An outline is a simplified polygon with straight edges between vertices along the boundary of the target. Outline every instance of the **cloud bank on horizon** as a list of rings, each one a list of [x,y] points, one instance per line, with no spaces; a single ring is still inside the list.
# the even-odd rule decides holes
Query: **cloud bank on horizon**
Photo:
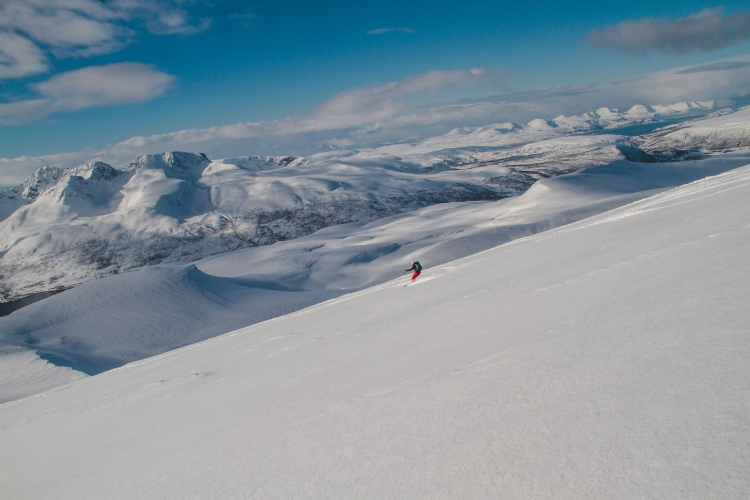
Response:
[[[206,153],[212,158],[257,154],[310,154],[320,151],[320,147],[369,147],[410,137],[417,139],[444,133],[453,128],[507,121],[524,123],[536,118],[551,119],[561,114],[568,116],[593,111],[602,106],[626,110],[636,104],[650,105],[675,103],[686,100],[707,101],[716,100],[718,106],[732,104],[738,96],[750,97],[750,56],[641,75],[625,80],[605,83],[504,94],[481,99],[452,101],[426,105],[413,105],[399,98],[436,92],[449,87],[473,85],[490,78],[488,70],[454,71],[432,71],[399,81],[342,92],[305,114],[267,122],[248,122],[148,136],[137,136],[99,150],[89,150],[34,157],[0,158],[0,169],[17,184],[38,167],[49,164],[61,167],[71,167],[95,160],[122,167],[139,155],[181,150]]]

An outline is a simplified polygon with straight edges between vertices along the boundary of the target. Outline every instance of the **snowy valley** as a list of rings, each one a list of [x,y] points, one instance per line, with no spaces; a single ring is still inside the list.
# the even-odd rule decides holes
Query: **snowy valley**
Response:
[[[143,156],[119,169],[98,161],[74,169],[41,168],[23,184],[0,193],[0,301],[4,303],[38,293],[70,288],[100,277],[163,263],[191,262],[208,256],[297,238],[336,224],[368,222],[438,203],[504,199],[523,193],[538,180],[624,159],[635,161],[662,161],[676,155],[699,155],[748,145],[747,110],[711,118],[702,130],[702,120],[684,123],[639,136],[617,135],[618,129],[659,123],[662,119],[710,110],[713,102],[651,107],[635,106],[624,114],[604,108],[581,116],[532,121],[524,126],[511,123],[455,130],[441,137],[367,150],[335,151],[306,157],[246,157],[211,161],[203,154],[176,152]],[[682,136],[692,134],[689,146]]]
[[[674,187],[750,163],[746,150],[749,109],[722,111],[636,136],[609,134],[601,123],[588,123],[588,133],[560,133],[561,126],[496,126],[460,130],[418,143],[386,146],[374,150],[330,152],[313,157],[246,158],[212,161],[196,153],[171,153],[142,157],[120,171],[100,162],[69,170],[43,169],[22,187],[6,192],[5,204],[26,202],[0,225],[9,242],[0,261],[6,297],[63,286],[72,288],[0,319],[0,343],[4,364],[0,378],[0,402],[15,399],[216,336],[238,328],[277,317],[329,299],[388,282],[414,259],[433,267],[524,237],[574,222]],[[667,157],[665,143],[677,134],[705,137],[698,148],[673,148],[674,157]],[[557,121],[578,123],[578,130],[584,129],[581,117]],[[728,138],[740,144],[740,148],[726,148]],[[634,122],[620,115],[616,124]]]

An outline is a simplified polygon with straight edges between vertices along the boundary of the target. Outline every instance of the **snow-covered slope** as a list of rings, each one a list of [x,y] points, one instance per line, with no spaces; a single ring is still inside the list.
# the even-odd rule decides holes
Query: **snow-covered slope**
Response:
[[[46,166],[39,169],[21,185],[0,192],[0,220],[4,220],[19,208],[26,204],[31,203],[36,200],[37,196],[45,191],[50,187],[56,184],[63,172],[63,170],[50,166]]]
[[[21,186],[0,193],[0,301],[9,301],[40,292],[69,288],[100,277],[161,263],[188,262],[210,255],[297,238],[331,225],[354,222],[362,223],[438,203],[473,200],[493,200],[521,194],[538,179],[571,172],[623,158],[639,160],[652,157],[631,144],[624,148],[622,136],[600,134],[629,125],[647,123],[681,112],[706,111],[713,102],[659,108],[640,106],[623,113],[605,108],[581,116],[532,121],[525,125],[499,124],[478,128],[465,128],[419,142],[392,145],[370,150],[340,151],[308,157],[246,157],[211,161],[203,155],[176,152],[144,156],[118,170],[102,162],[66,170],[44,167]]]
[[[44,394],[0,406],[0,447],[3,451],[3,493],[11,498],[457,498],[745,498],[750,485],[750,363],[750,318],[748,248],[750,244],[750,166],[686,185],[576,223],[513,242],[430,270],[409,288],[382,285],[68,385]]]
[[[711,114],[704,118],[686,123],[677,124],[663,128],[639,138],[635,141],[642,148],[660,159],[680,159],[701,156],[708,153],[750,147],[750,105],[734,113],[725,110]]]
[[[217,256],[189,265],[165,265],[104,278],[67,291],[24,308],[0,320],[0,350],[11,350],[14,359],[32,361],[38,355],[51,362],[45,379],[42,366],[35,365],[34,378],[21,368],[0,378],[0,402],[60,386],[72,375],[59,367],[71,367],[93,374],[284,314],[348,292],[389,281],[417,259],[429,268],[526,236],[581,219],[653,194],[657,190],[675,186],[750,163],[750,154],[736,153],[694,162],[643,164],[620,161],[574,174],[542,180],[521,196],[495,202],[442,204],[364,224],[350,224],[331,227],[302,238]]]
[[[178,152],[140,158],[124,170],[116,170],[105,164],[96,165],[107,170],[106,177],[85,176],[88,167],[64,171],[54,185],[0,223],[0,271],[4,300],[51,289],[70,287],[101,276],[163,262],[187,262],[205,256],[302,236],[329,225],[358,221],[363,222],[439,202],[462,200],[497,199],[520,191],[481,182],[509,172],[506,167],[490,166],[459,179],[442,174],[424,176],[372,167],[366,168],[332,162],[303,163],[295,159],[286,163],[260,162],[247,158],[213,163],[199,155]]]
[[[367,221],[436,203],[463,200],[497,199],[522,192],[534,181],[530,175],[522,176],[527,182],[519,184],[515,179],[507,188],[501,181],[485,182],[490,179],[499,179],[511,171],[505,166],[489,165],[457,177],[448,172],[420,175],[369,165],[361,166],[336,162],[309,162],[291,161],[285,165],[273,164],[273,169],[261,168],[249,159],[211,163],[202,156],[186,153],[169,153],[140,158],[127,169],[121,171],[99,163],[97,167],[108,169],[106,177],[85,177],[90,166],[64,172],[53,186],[0,223],[0,271],[5,300],[41,291],[76,285],[96,277],[163,262],[187,262],[208,255],[295,238],[333,224]]]

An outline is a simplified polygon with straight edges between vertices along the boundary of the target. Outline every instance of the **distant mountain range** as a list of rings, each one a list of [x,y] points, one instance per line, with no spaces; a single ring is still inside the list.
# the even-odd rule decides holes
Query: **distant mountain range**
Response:
[[[369,221],[438,203],[457,201],[495,200],[521,194],[540,178],[555,176],[622,159],[641,162],[674,161],[750,146],[750,108],[717,111],[699,119],[686,120],[640,135],[625,135],[622,128],[659,123],[692,113],[707,113],[714,104],[689,102],[668,106],[635,106],[624,113],[604,108],[580,116],[532,121],[525,125],[503,123],[482,127],[456,129],[441,137],[362,150],[339,150],[306,157],[244,157],[212,161],[203,154],[176,152],[142,156],[120,169],[99,161],[68,170],[44,166],[19,186],[0,192],[0,303],[41,292],[69,288],[102,276],[161,263],[193,261],[210,255],[297,238],[334,224]]]

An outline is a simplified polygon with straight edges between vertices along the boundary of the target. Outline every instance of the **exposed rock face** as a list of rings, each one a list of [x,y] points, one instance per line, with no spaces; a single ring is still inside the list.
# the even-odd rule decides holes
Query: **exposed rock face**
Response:
[[[56,184],[65,170],[50,166],[46,166],[40,168],[25,181],[22,185],[13,187],[4,191],[0,192],[0,220],[4,220],[19,208],[24,205],[35,201],[38,195],[42,193],[51,186]]]

